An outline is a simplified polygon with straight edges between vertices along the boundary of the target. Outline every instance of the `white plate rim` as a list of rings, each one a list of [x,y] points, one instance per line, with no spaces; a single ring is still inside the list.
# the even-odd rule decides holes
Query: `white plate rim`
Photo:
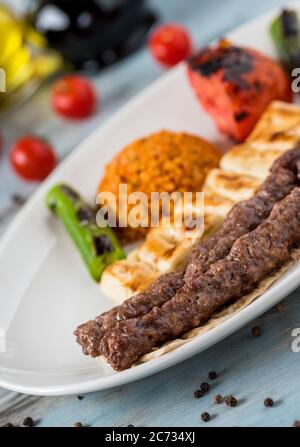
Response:
[[[20,385],[15,383],[7,377],[3,377],[0,372],[0,386],[9,390],[27,394],[49,396],[65,395],[87,393],[123,385],[159,372],[181,362],[206,349],[227,337],[278,303],[300,285],[300,264],[286,273],[279,283],[276,283],[257,300],[218,326],[201,335],[201,344],[199,344],[199,336],[173,351],[151,361],[112,375],[82,382],[77,382],[67,385],[40,386]],[[183,69],[183,65],[181,64],[165,74],[155,81],[105,122],[77,147],[38,188],[13,222],[0,242],[0,255],[18,228],[30,213],[36,201],[44,195],[54,178],[64,170],[64,166],[80,154],[83,147],[96,138],[98,134],[113,128],[130,110],[134,108],[157,90],[159,90]],[[227,35],[233,39],[236,33],[251,27],[259,21],[265,21],[277,12],[278,7],[241,25]],[[300,0],[296,0],[284,6],[299,6]]]

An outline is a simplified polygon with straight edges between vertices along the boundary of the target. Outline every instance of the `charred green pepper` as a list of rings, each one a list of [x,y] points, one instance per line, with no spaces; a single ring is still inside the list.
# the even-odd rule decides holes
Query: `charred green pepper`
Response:
[[[270,30],[271,36],[275,44],[281,61],[286,67],[289,70],[300,67],[300,26],[297,12],[293,10],[284,9],[280,15],[271,23]]]
[[[106,267],[116,260],[123,259],[125,256],[116,236],[111,228],[97,225],[96,218],[96,210],[84,202],[77,192],[67,185],[60,184],[53,187],[48,193],[46,199],[46,203],[50,211],[55,215],[60,218],[70,236],[76,245],[92,277],[95,281],[99,281],[103,272]]]

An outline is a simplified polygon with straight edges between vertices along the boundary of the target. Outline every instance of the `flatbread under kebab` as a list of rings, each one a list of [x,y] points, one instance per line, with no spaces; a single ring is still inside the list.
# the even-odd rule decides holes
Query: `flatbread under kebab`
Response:
[[[212,170],[208,175],[204,187],[205,197],[205,219],[210,222],[211,217],[218,216],[224,220],[230,206],[228,199],[232,201],[232,206],[237,202],[253,196],[259,185],[268,174],[268,170],[279,152],[292,148],[299,137],[300,107],[278,101],[274,101],[262,116],[256,127],[246,143],[248,150],[245,154],[239,149],[231,156],[231,151],[224,156],[225,169]],[[186,244],[182,238],[175,241],[177,248],[171,252],[161,251],[158,244],[153,243],[154,237],[159,236],[160,242],[164,237],[168,242],[174,233],[174,229],[171,224],[169,230],[165,229],[162,235],[154,229],[150,230],[140,249],[135,250],[133,254],[136,264],[132,265],[130,258],[117,262],[117,265],[111,265],[104,273],[101,285],[103,292],[120,302],[140,292],[147,284],[166,271],[171,271],[177,265],[175,252],[179,254],[182,261],[187,258],[191,247]],[[249,158],[247,163],[240,158],[244,154]],[[266,156],[259,155],[258,151],[267,152]],[[145,259],[152,259],[151,266]],[[148,280],[146,275],[141,271],[149,272]],[[125,277],[121,272],[127,271]],[[247,172],[250,166],[251,175]],[[233,165],[236,172],[232,172]],[[214,230],[210,226],[209,231]]]
[[[189,283],[203,274],[226,255],[236,240],[258,226],[263,225],[261,222],[266,218],[274,205],[293,190],[299,183],[295,168],[299,168],[300,147],[282,155],[273,165],[271,173],[259,190],[255,197],[236,206],[231,212],[216,234],[204,240],[195,246],[183,276],[180,272],[161,277],[150,289],[124,303],[123,305],[115,308],[92,321],[80,326],[76,332],[78,342],[83,346],[84,352],[94,356],[101,354],[102,337],[107,338],[122,319],[143,318],[153,307],[162,306],[172,297],[172,293],[177,293],[177,287],[182,287],[182,281]]]

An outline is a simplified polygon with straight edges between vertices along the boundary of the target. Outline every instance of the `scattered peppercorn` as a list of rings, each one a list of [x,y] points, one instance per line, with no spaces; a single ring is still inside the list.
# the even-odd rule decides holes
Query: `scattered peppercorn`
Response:
[[[256,337],[260,337],[262,335],[262,331],[260,327],[258,326],[254,326],[251,331],[252,335],[252,336]]]
[[[215,380],[217,377],[217,373],[214,371],[210,371],[208,375],[209,379],[211,380]]]
[[[273,307],[274,312],[278,312],[282,311],[284,306],[283,303],[279,303]]]
[[[194,396],[195,398],[199,398],[203,397],[204,394],[202,390],[200,389],[199,389],[194,392]]]
[[[300,428],[300,420],[295,420],[293,426],[294,427]]]
[[[34,422],[32,418],[30,417],[26,417],[23,422],[23,426],[26,427],[32,427],[34,426]]]
[[[214,398],[214,402],[217,404],[221,404],[223,401],[223,397],[219,394],[217,394]]]
[[[209,391],[210,387],[208,383],[204,382],[202,384],[201,382],[200,388],[203,393],[207,393]]]
[[[84,399],[84,396],[78,395],[77,397],[79,401],[80,399],[80,401]]]
[[[201,417],[202,421],[207,422],[211,421],[210,420],[210,414],[207,412],[205,412],[201,414]]]
[[[12,423],[8,422],[4,424],[0,427],[14,427],[14,425]]]
[[[266,407],[273,407],[274,403],[274,401],[270,398],[266,398],[264,401],[265,408]]]
[[[232,407],[236,407],[237,405],[237,399],[233,396],[230,395],[225,398],[225,402],[227,406]]]
[[[76,422],[75,424],[74,422],[74,427],[79,427],[77,428],[82,427],[83,427],[83,424],[80,422]]]

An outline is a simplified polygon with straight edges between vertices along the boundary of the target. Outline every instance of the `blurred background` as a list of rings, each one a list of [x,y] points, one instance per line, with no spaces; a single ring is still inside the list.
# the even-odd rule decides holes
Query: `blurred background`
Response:
[[[0,234],[4,231],[11,218],[38,185],[40,180],[82,140],[125,103],[169,68],[158,59],[149,44],[149,36],[157,26],[164,22],[184,26],[195,49],[223,35],[234,26],[271,8],[286,4],[284,0],[267,0],[263,2],[244,0],[211,1],[190,0],[8,0],[0,2],[0,67],[6,72],[6,93],[0,93]],[[22,140],[23,135],[33,135],[45,140],[46,148],[54,152],[45,162],[47,169],[35,173],[20,167],[24,151],[28,153],[34,141]],[[80,75],[88,83],[80,86],[82,98],[71,97],[71,101],[66,110],[62,94],[76,87],[78,93],[78,83],[57,84],[57,80],[71,74]],[[76,116],[76,103],[78,99],[80,110],[87,108],[84,116]],[[14,158],[10,155],[16,145]],[[23,145],[20,150],[20,138]]]

